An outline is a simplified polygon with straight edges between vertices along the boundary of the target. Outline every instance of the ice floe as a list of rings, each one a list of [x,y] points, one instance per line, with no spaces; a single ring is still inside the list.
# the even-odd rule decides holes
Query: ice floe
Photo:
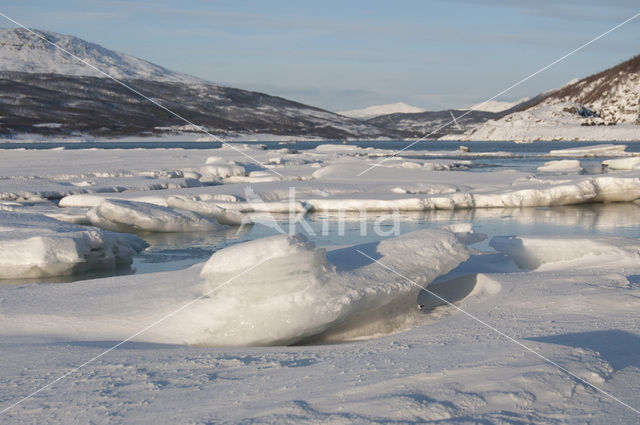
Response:
[[[628,156],[633,154],[626,152],[627,145],[621,145],[605,144],[601,145],[580,147],[556,150],[552,150],[546,155],[550,157],[587,157],[610,156]]]
[[[154,232],[191,232],[220,230],[221,226],[217,222],[192,212],[180,211],[157,205],[143,202],[120,200],[105,199],[87,213],[87,217],[93,225],[107,229],[119,231],[128,230]]]
[[[544,165],[537,168],[537,172],[550,173],[579,173],[584,171],[579,160],[560,160],[558,161],[549,161],[544,163]]]
[[[640,177],[611,175],[591,176],[572,176],[560,171],[543,178],[518,174],[473,174],[476,179],[472,185],[462,184],[455,180],[464,176],[451,174],[453,183],[440,182],[407,184],[400,186],[389,184],[360,185],[354,186],[339,184],[328,190],[320,190],[331,187],[320,183],[324,178],[331,178],[333,170],[326,169],[326,174],[315,183],[304,190],[298,189],[294,198],[286,199],[290,194],[288,190],[281,190],[275,185],[269,192],[257,193],[250,191],[251,197],[243,200],[237,195],[223,195],[215,196],[201,191],[191,195],[179,195],[171,191],[161,196],[122,194],[118,199],[111,195],[74,195],[61,199],[60,207],[92,207],[97,211],[105,200],[123,200],[157,205],[162,214],[155,214],[156,225],[146,225],[144,230],[161,231],[159,221],[167,220],[167,228],[181,228],[168,222],[177,222],[171,215],[186,216],[189,210],[200,215],[200,223],[204,216],[223,224],[246,224],[252,221],[249,213],[290,214],[345,212],[386,212],[448,210],[495,208],[541,207],[609,202],[632,202],[640,198]],[[569,168],[564,164],[552,164],[554,170],[565,170]],[[183,228],[197,229],[199,225],[185,224]],[[92,218],[92,223],[103,226],[99,218]],[[134,204],[128,204],[131,209]]]
[[[245,168],[236,162],[231,160],[226,160],[220,157],[214,156],[210,156],[205,162],[206,165],[200,168],[201,175],[208,177],[215,177],[224,178],[232,176],[244,176],[246,172]]]
[[[326,252],[299,236],[279,235],[229,247],[215,253],[206,264],[182,271],[135,276],[133,285],[131,279],[113,278],[108,281],[92,281],[65,284],[60,292],[46,287],[26,291],[33,300],[13,320],[0,330],[1,334],[46,335],[76,339],[127,338],[149,322],[170,313],[190,302],[190,307],[175,314],[135,340],[180,344],[225,346],[289,344],[314,337],[326,340],[363,337],[403,330],[408,318],[417,315],[417,298],[420,288],[452,269],[469,257],[469,251],[452,232],[433,229],[419,231],[379,242],[335,249]],[[373,262],[358,250],[396,270],[401,270],[414,284]],[[108,309],[104,297],[109,299]]]
[[[145,242],[136,236],[128,234],[122,234],[66,223],[38,214],[0,212],[0,279],[34,278],[52,276],[62,276],[80,273],[114,269],[131,264],[133,255],[147,246]]]
[[[640,244],[636,241],[619,237],[591,237],[577,236],[573,237],[561,236],[513,236],[509,237],[493,237],[489,244],[495,249],[508,255],[523,269],[538,269],[544,266],[548,268],[556,263],[565,263],[577,260],[593,264],[601,264],[606,261],[613,262],[640,261]]]
[[[453,268],[468,257],[468,250],[452,233],[440,230],[424,230],[372,244],[336,249],[327,253],[301,237],[281,235],[237,245],[215,253],[202,269],[202,275],[207,281],[205,291],[220,287],[208,301],[209,327],[201,337],[194,340],[195,344],[218,345],[255,345],[291,343],[313,336],[327,339],[364,336],[382,332],[389,332],[416,309],[419,287],[397,276],[362,255],[359,250],[377,259],[389,267],[402,270],[414,281],[424,285]]]
[[[613,170],[640,170],[640,157],[634,157],[630,158],[612,159],[603,161],[602,164],[607,168]]]
[[[224,201],[209,201],[197,200],[184,196],[171,196],[166,199],[167,206],[174,209],[191,211],[206,217],[212,218],[219,223],[225,225],[237,225],[247,223],[250,221],[247,215],[231,209],[222,208],[219,204]]]

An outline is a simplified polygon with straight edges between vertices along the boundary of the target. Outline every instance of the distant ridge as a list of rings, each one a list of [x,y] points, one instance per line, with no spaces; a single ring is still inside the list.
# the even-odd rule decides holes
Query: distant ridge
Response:
[[[526,97],[514,102],[510,102],[493,100],[473,105],[468,109],[471,109],[481,111],[499,113],[508,110],[529,100],[531,100],[527,97]]]
[[[338,112],[339,114],[353,118],[362,119],[369,119],[380,116],[397,113],[419,113],[424,111],[420,108],[401,102],[396,103],[372,106],[366,108],[340,112]]]

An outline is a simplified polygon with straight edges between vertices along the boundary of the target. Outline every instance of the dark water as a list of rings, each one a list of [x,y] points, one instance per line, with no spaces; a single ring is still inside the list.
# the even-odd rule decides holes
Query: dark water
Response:
[[[510,141],[485,141],[467,142],[426,140],[418,142],[399,140],[375,141],[351,141],[347,142],[328,140],[321,141],[251,142],[234,142],[230,144],[248,144],[259,145],[269,150],[274,150],[286,148],[299,151],[310,150],[324,144],[349,145],[364,148],[386,149],[399,152],[399,156],[407,156],[409,160],[413,159],[442,160],[462,160],[471,161],[471,164],[462,168],[472,172],[477,171],[497,171],[508,168],[531,172],[544,163],[553,160],[568,159],[561,157],[550,158],[545,155],[553,150],[595,146],[604,144],[625,145],[626,151],[640,154],[640,142],[610,142],[604,141],[592,142],[557,141],[551,142],[517,143]],[[221,142],[165,141],[151,140],[131,142],[123,141],[73,142],[0,143],[0,149],[25,149],[42,150],[61,148],[72,150],[89,149],[176,149],[195,150],[216,149],[222,146]],[[609,157],[583,158],[571,158],[569,159],[579,159],[586,173],[593,174],[602,172],[601,162]],[[461,156],[455,152],[461,146],[466,146],[470,151],[470,156]],[[425,155],[416,155],[416,151],[425,151]],[[508,157],[503,156],[504,152],[510,153]]]
[[[321,141],[293,141],[279,142],[275,141],[263,142],[230,142],[230,144],[242,144],[246,143],[266,146],[267,149],[278,149],[287,148],[301,150],[313,149],[320,145],[327,144],[343,144],[365,148],[370,147],[378,149],[390,149],[395,151],[405,149],[410,151],[425,150],[430,151],[455,150],[461,145],[469,147],[472,152],[490,152],[505,151],[525,156],[542,155],[553,149],[564,149],[577,147],[594,146],[604,144],[627,145],[627,152],[640,152],[640,143],[630,142],[610,142],[606,141],[590,142],[557,141],[553,142],[516,143],[511,141],[494,141],[490,142],[482,141],[472,142],[424,140],[408,146],[414,142],[402,140],[372,141],[350,141],[346,142],[327,140]],[[221,142],[167,141],[134,141],[133,142],[121,141],[75,142],[6,142],[0,143],[0,149],[30,149],[43,150],[62,147],[66,149],[171,149],[175,148],[191,150],[214,149],[222,147]]]
[[[320,145],[327,144],[348,145],[366,148],[386,149],[396,151],[406,151],[407,156],[413,159],[420,159],[420,156],[415,156],[415,151],[442,152],[436,155],[425,155],[422,159],[439,160],[437,159],[454,160],[464,159],[472,161],[468,171],[495,171],[506,168],[518,169],[524,171],[533,171],[546,161],[564,159],[560,157],[549,158],[544,156],[551,150],[593,146],[605,144],[627,145],[627,152],[640,152],[640,142],[571,142],[567,141],[523,143],[504,141],[487,142],[485,141],[469,142],[425,140],[416,143],[409,141],[396,140],[378,141],[351,141],[347,142],[327,140],[322,141],[250,142],[234,142],[230,144],[247,144],[261,145],[270,150],[287,148],[301,151],[313,149]],[[151,141],[133,142],[121,141],[75,142],[60,143],[56,142],[16,143],[0,143],[0,149],[26,149],[43,150],[61,147],[68,150],[85,149],[178,149],[193,150],[216,149],[223,145],[219,142],[169,141]],[[586,172],[591,174],[601,172],[601,161],[608,158],[600,157],[596,158],[580,158],[581,163]],[[482,157],[462,157],[454,153],[461,146],[467,146],[472,153],[483,154]],[[489,155],[498,152],[508,152],[513,155],[506,158],[499,154]]]

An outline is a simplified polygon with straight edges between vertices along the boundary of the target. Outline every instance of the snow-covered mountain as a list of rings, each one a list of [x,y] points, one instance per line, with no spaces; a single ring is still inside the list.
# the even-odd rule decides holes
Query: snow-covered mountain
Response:
[[[371,106],[367,108],[338,112],[341,115],[358,119],[370,119],[375,117],[397,113],[419,113],[424,111],[420,108],[401,102],[396,103]]]
[[[0,133],[6,137],[22,133],[35,133],[60,136],[83,134],[107,137],[131,135],[147,135],[189,131],[183,121],[129,91],[122,86],[75,59],[39,37],[23,29],[0,30]],[[40,35],[116,78],[127,81],[129,85],[184,117],[218,135],[244,135],[248,138],[263,135],[282,135],[299,137],[344,138],[399,138],[401,134],[321,109],[270,95],[217,85],[188,75],[178,73],[140,59],[113,51],[69,35],[62,35],[48,31],[34,30]]]
[[[434,139],[449,134],[459,134],[472,129],[482,123],[499,118],[506,113],[498,113],[482,111],[456,110],[446,110],[444,111],[429,111],[417,113],[396,113],[376,117],[364,122],[372,125],[392,131],[405,133],[408,137],[428,137]],[[453,120],[455,116],[455,123]]]
[[[480,103],[471,106],[469,109],[471,109],[479,111],[492,112],[496,113],[505,111],[514,107],[520,104],[529,100],[530,98],[526,97],[514,102],[501,101],[493,100]]]
[[[528,97],[515,102],[490,101],[483,104],[475,105],[468,109],[457,110],[423,111],[402,103],[369,108],[362,110],[342,112],[342,115],[367,117],[366,112],[371,111],[375,113],[372,118],[363,118],[366,123],[392,131],[402,133],[409,137],[423,137],[436,138],[451,134],[458,135],[475,128],[479,125],[488,121],[497,119],[530,102]],[[389,110],[398,109],[397,112],[378,114],[386,109]]]
[[[573,81],[559,89],[542,94],[498,120],[491,120],[468,132],[464,135],[452,135],[445,138],[468,140],[519,140],[523,141],[546,140],[640,140],[640,55],[609,69],[580,80]]]
[[[10,71],[32,73],[50,73],[74,76],[86,76],[103,77],[103,75],[37,36],[26,30],[21,29],[0,29],[0,68],[4,71]],[[49,31],[34,30],[39,36],[43,37],[116,78],[121,79],[140,79],[169,82],[198,83],[203,81],[192,76],[171,71],[165,68],[135,57],[107,49],[101,46],[70,35],[64,35]]]

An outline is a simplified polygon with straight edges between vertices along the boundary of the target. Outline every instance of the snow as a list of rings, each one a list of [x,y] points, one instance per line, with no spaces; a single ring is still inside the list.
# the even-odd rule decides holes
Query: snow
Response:
[[[228,345],[263,345],[273,343],[291,343],[304,338],[313,337],[331,341],[368,337],[375,334],[392,332],[415,312],[418,288],[409,283],[392,279],[392,274],[374,264],[358,266],[345,262],[345,256],[357,261],[358,249],[367,251],[378,256],[392,266],[401,264],[405,271],[424,284],[454,267],[468,256],[466,248],[449,232],[422,231],[382,242],[374,246],[359,246],[339,249],[326,255],[337,263],[327,261],[324,250],[315,248],[302,238],[283,235],[249,242],[246,247],[239,245],[217,252],[205,265],[201,274],[209,283],[208,288],[214,288],[230,279],[236,274],[247,269],[246,265],[258,266],[216,292],[215,305],[211,310],[220,312],[220,326],[210,326],[209,334],[198,340],[197,344]],[[248,310],[254,311],[250,318],[243,313]],[[424,247],[424,240],[429,240],[429,246]]]
[[[109,270],[129,266],[135,253],[145,248],[147,244],[138,237],[127,234],[119,234],[66,223],[37,214],[30,214],[0,211],[0,279],[15,279],[62,276],[92,271]]]
[[[454,134],[443,136],[440,140],[476,141],[481,140],[511,140],[524,142],[545,141],[604,141],[638,141],[638,124],[627,122],[611,125],[584,126],[581,117],[566,111],[569,108],[574,107],[573,103],[546,102],[523,111],[513,113],[497,120],[489,120],[468,133],[462,134]]]
[[[98,72],[26,30],[20,28],[0,29],[0,71],[7,71],[38,73],[51,73],[81,76],[106,77]],[[200,85],[203,81],[195,77],[175,72],[135,57],[113,51],[70,35],[64,35],[50,31],[34,30],[35,32],[73,54],[81,58],[97,68],[118,79],[143,79],[168,82],[180,82]]]
[[[357,119],[370,119],[379,116],[397,113],[419,113],[424,112],[424,110],[414,106],[412,106],[402,102],[398,102],[398,103],[370,106],[366,108],[339,112],[338,114]]]
[[[640,89],[636,58],[606,71],[581,80],[573,80],[561,89],[543,93],[544,99],[536,105],[527,109],[513,113],[496,120],[490,120],[463,135],[452,134],[441,138],[445,140],[513,140],[527,142],[540,140],[625,141],[639,141],[638,135],[640,112],[639,107]],[[577,113],[576,110],[587,111],[587,115]]]
[[[211,422],[246,423],[339,423],[478,422],[511,423],[524,417],[527,423],[634,423],[637,414],[565,374],[473,320],[440,306],[423,317],[422,325],[400,333],[348,344],[263,348],[215,348],[131,342],[114,351],[4,414],[8,423],[26,422],[73,423],[99,422],[107,412],[132,422],[183,423]],[[516,270],[506,257],[476,253],[431,289],[463,298],[458,303],[465,310],[632,406],[638,406],[637,384],[640,375],[636,352],[640,346],[636,316],[640,294],[637,282],[640,266],[631,253],[638,248],[638,241],[583,238],[575,241],[540,237],[536,253],[556,243],[568,250],[580,248],[583,261],[577,270],[574,262],[551,258],[554,270]],[[7,405],[110,347],[119,335],[131,334],[196,296],[191,282],[198,280],[199,266],[185,271],[96,280],[79,283],[0,288],[4,317],[11,317],[1,329],[4,366],[1,375]],[[138,339],[173,339],[174,332],[182,331],[182,343],[192,328],[205,328],[189,309],[162,330]],[[399,288],[402,283],[371,264],[358,266],[368,271],[366,283],[395,282],[392,287]],[[423,255],[413,255],[410,243],[402,243],[405,249],[393,256],[394,267],[408,266]],[[622,242],[624,256],[608,255]],[[242,312],[252,322],[252,302]],[[214,316],[217,312],[201,308],[196,311]],[[343,260],[342,264],[353,264],[357,257]],[[412,257],[402,262],[402,253]],[[387,254],[379,259],[387,265]]]
[[[18,266],[20,260],[50,272],[81,273],[129,264],[134,250],[144,248],[140,238],[62,222],[46,216],[130,231],[154,240],[150,232],[180,231],[166,237],[195,238],[201,233],[227,240],[200,264],[179,270],[105,277],[59,284],[0,285],[0,330],[2,409],[157,321],[161,322],[3,414],[2,423],[101,423],[107,418],[134,423],[516,423],[635,423],[637,414],[566,374],[435,297],[433,292],[632,406],[638,406],[640,327],[636,314],[640,306],[640,241],[606,234],[616,225],[632,234],[637,225],[640,176],[633,157],[608,148],[584,151],[567,162],[549,161],[560,172],[467,169],[486,159],[471,161],[473,152],[453,151],[454,159],[433,158],[428,151],[413,151],[395,159],[391,150],[335,145],[312,150],[274,152],[250,145],[236,146],[262,163],[277,156],[275,168],[283,176],[267,181],[268,171],[231,149],[49,150],[3,150],[0,161],[0,260],[13,259],[0,268],[14,284],[32,265]],[[403,219],[427,222],[435,228],[319,247],[300,235],[282,234],[243,241],[227,236],[240,230],[219,224],[269,223],[311,215],[337,217],[351,210],[354,226],[364,210],[374,218],[400,211]],[[592,175],[573,167],[585,153],[609,164],[610,171]],[[245,175],[219,173],[208,182],[201,170],[208,165],[244,168]],[[581,229],[583,236],[558,236],[566,227]],[[360,177],[356,175],[385,158],[389,159]],[[266,179],[249,183],[237,179],[252,176]],[[429,293],[371,259],[407,277]],[[486,220],[474,230],[468,221]],[[493,234],[488,248],[483,233]]]

